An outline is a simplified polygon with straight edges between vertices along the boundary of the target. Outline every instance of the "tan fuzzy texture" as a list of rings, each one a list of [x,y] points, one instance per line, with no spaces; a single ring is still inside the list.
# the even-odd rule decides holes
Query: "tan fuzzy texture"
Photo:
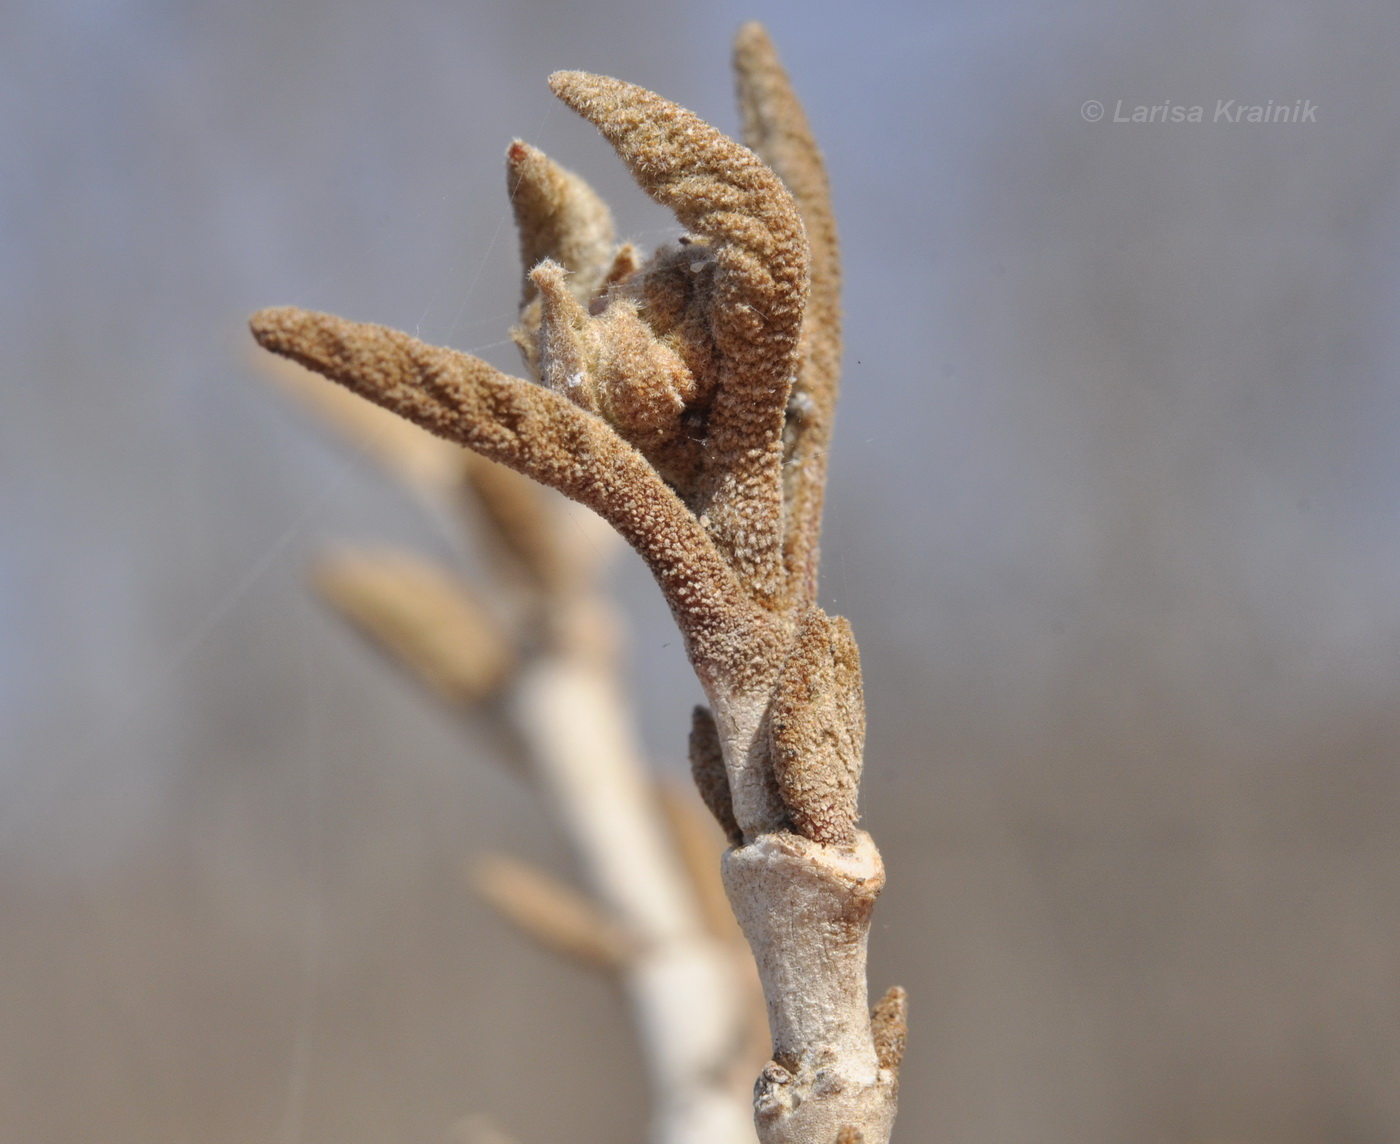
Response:
[[[560,265],[546,259],[531,274],[539,293],[539,325],[534,358],[538,378],[549,388],[608,421],[620,436],[638,449],[672,488],[683,487],[694,463],[683,459],[677,465],[672,454],[684,458],[694,451],[686,434],[686,409],[697,397],[697,381],[677,351],[656,335],[639,314],[638,303],[623,295],[615,295],[599,315],[592,315],[575,299]]]
[[[535,287],[529,272],[544,259],[550,259],[568,271],[579,299],[586,300],[594,293],[614,259],[614,226],[610,210],[583,179],[554,162],[539,149],[516,139],[507,151],[507,185],[517,227],[524,278],[522,288],[522,308],[533,298]]]
[[[642,556],[658,580],[699,669],[744,681],[762,672],[777,651],[779,635],[746,598],[738,580],[698,522],[639,453],[598,418],[551,391],[504,374],[471,355],[425,344],[399,331],[289,307],[259,311],[249,323],[259,344],[313,369],[436,434],[477,451],[575,499],[604,517]]]
[[[755,1121],[762,1144],[888,1144],[906,1011],[901,990],[868,1008],[865,971],[871,912],[885,877],[877,848],[857,824],[865,719],[858,651],[848,623],[816,607],[820,522],[841,353],[839,253],[826,172],[803,111],[763,29],[748,24],[736,37],[735,62],[746,147],[651,91],[608,77],[560,71],[549,80],[559,98],[598,128],[647,194],[672,211],[685,232],[644,259],[632,244],[614,245],[611,217],[586,184],[523,142],[512,144],[507,161],[523,262],[522,309],[514,337],[534,381],[513,378],[470,355],[424,344],[400,332],[291,308],[262,311],[251,320],[256,340],[443,438],[564,494],[601,516],[644,558],[669,604],[710,705],[694,711],[689,754],[697,788],[731,843],[723,858],[725,889],[762,979],[774,1051],[754,1090]],[[544,623],[545,639],[571,651],[534,675],[520,707],[540,742],[561,759],[580,753],[577,733],[609,705],[582,665],[603,660]],[[578,572],[536,538],[530,509],[516,514],[490,492],[481,498],[531,580],[562,598]],[[606,821],[610,806],[581,772],[560,768],[561,802],[589,804],[589,830]],[[697,995],[680,986],[646,994],[659,1009]],[[601,881],[624,884],[645,874],[624,863]]]
[[[382,549],[344,551],[319,559],[313,570],[313,582],[319,593],[379,645],[448,702],[470,705],[497,691],[515,666],[515,650],[506,636],[475,599],[465,583],[433,563],[411,553]]]
[[[638,942],[623,928],[611,920],[589,899],[551,876],[526,863],[501,855],[490,855],[474,861],[469,871],[470,882],[480,895],[513,924],[542,945],[565,956],[613,971],[623,968],[637,954]]]
[[[696,706],[693,711],[689,743],[689,758],[692,776],[701,797],[732,844],[742,843],[743,834],[735,818],[727,773],[718,730],[710,710],[703,706]]]
[[[773,771],[780,794],[796,831],[817,842],[848,846],[854,835],[865,728],[864,705],[858,650],[848,624],[842,617],[828,617],[818,608],[810,608],[802,618],[796,639],[775,691],[769,725]]]
[[[709,449],[708,416],[720,378],[720,358],[710,327],[710,309],[715,265],[707,244],[683,236],[682,241],[658,247],[650,259],[626,277],[619,278],[605,299],[596,300],[592,308],[606,321],[618,321],[645,329],[650,354],[664,365],[667,403],[664,419],[653,417],[650,424],[636,426],[636,417],[605,410],[626,437],[634,442],[693,511],[701,512]],[[633,371],[639,377],[661,372],[651,365]]]
[[[715,264],[710,306],[712,332],[722,360],[718,387],[706,421],[707,463],[699,507],[708,529],[754,597],[770,607],[782,600],[782,431],[788,393],[797,364],[798,344],[808,286],[807,245],[801,217],[780,180],[758,157],[684,109],[632,84],[579,72],[553,74],[550,86],[563,101],[597,126],[630,169],[642,190],[673,211],[683,226],[709,241]]]
[[[872,1010],[872,1029],[877,1059],[881,1068],[890,1070],[897,1074],[905,1052],[908,1030],[908,996],[906,990],[899,986],[891,986]]]
[[[677,352],[656,337],[640,317],[636,304],[624,299],[611,304],[596,321],[600,339],[609,349],[600,364],[597,380],[600,409],[606,419],[618,429],[621,435],[646,455],[681,434],[681,417],[697,392],[696,380]]]
[[[614,226],[609,208],[581,178],[557,164],[537,148],[516,139],[507,151],[507,185],[519,238],[523,277],[520,317],[511,334],[533,376],[539,378],[539,334],[543,308],[532,272],[546,261],[560,267],[566,277],[567,289],[575,301],[586,305],[615,281],[614,275],[627,273],[628,253],[636,255],[629,243],[621,251],[614,248]]]
[[[779,175],[795,202],[805,225],[810,251],[810,288],[797,374],[788,405],[784,439],[785,504],[787,509],[784,559],[790,594],[798,602],[808,603],[815,599],[819,535],[829,447],[840,374],[842,349],[839,245],[826,168],[804,112],[763,26],[749,22],[736,35],[734,61],[745,142]]]
[[[695,392],[688,402],[700,414],[706,414],[720,379],[721,356],[711,329],[712,305],[716,264],[710,244],[684,235],[678,242],[659,246],[641,272],[626,282],[626,295],[635,301],[642,316],[659,340],[671,347],[695,378]]]
[[[599,413],[598,380],[604,348],[592,317],[570,290],[563,267],[547,258],[530,271],[529,278],[539,297],[536,340],[532,355],[536,376],[548,388],[589,412]]]

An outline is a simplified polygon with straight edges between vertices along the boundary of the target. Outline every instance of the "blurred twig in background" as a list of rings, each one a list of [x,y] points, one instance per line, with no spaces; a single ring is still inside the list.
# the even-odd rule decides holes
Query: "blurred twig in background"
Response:
[[[530,776],[576,853],[588,891],[576,890],[517,857],[479,855],[467,865],[469,883],[505,918],[548,949],[616,976],[631,1003],[653,1077],[657,1141],[751,1139],[747,1090],[751,1073],[767,1054],[760,995],[750,956],[724,902],[718,871],[723,838],[692,792],[654,784],[640,755],[614,653],[620,620],[603,591],[614,535],[591,514],[503,467],[431,435],[284,359],[263,355],[257,360],[272,381],[381,465],[385,473],[458,519],[495,574],[473,584],[422,554],[387,548],[338,548],[317,560],[311,579],[317,591],[358,630],[441,700],[507,726]],[[453,1130],[469,1140],[499,1138],[494,1123],[474,1117]]]

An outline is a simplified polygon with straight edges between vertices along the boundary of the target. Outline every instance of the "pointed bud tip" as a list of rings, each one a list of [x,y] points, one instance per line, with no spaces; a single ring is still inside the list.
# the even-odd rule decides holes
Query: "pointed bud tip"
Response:
[[[552,91],[557,95],[581,82],[599,78],[591,73],[569,70],[561,70],[553,73],[548,77],[548,82]]]
[[[559,263],[549,258],[544,258],[530,271],[529,276],[542,293],[551,298],[555,297],[565,290],[566,271]]]
[[[277,352],[290,331],[301,324],[300,320],[306,312],[296,307],[285,306],[266,308],[258,311],[249,318],[249,328],[255,340],[264,348]]]
[[[735,35],[735,45],[739,50],[757,48],[771,48],[771,41],[764,25],[758,21],[749,21],[742,24],[738,29]]]
[[[587,105],[610,89],[614,90],[635,87],[607,77],[582,71],[557,71],[548,78],[551,89],[556,96],[574,110],[590,118],[584,110]]]

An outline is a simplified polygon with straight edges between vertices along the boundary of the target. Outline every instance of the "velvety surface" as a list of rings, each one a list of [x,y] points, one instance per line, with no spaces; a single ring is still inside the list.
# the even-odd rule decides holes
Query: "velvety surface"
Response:
[[[1397,10],[1387,5],[1039,4],[593,5],[12,1],[0,13],[0,1138],[29,1141],[440,1142],[463,1115],[489,1113],[523,1144],[641,1139],[641,1065],[609,985],[526,945],[468,892],[461,864],[480,849],[503,849],[567,873],[569,860],[489,730],[427,701],[307,595],[307,559],[331,539],[393,540],[472,564],[435,521],[260,382],[243,322],[254,308],[288,303],[392,325],[519,369],[506,335],[519,289],[502,156],[519,135],[589,177],[644,246],[672,233],[594,132],[551,98],[545,77],[567,66],[643,83],[733,131],[727,41],[743,18],[767,22],[827,154],[845,249],[847,356],[824,544],[823,604],[851,620],[861,645],[869,718],[863,806],[890,873],[872,941],[872,986],[907,985],[913,1016],[896,1139],[996,1144],[1370,1144],[1400,1137],[1400,801],[1397,312]],[[643,730],[660,768],[680,773],[695,686],[646,570],[631,558],[618,569]],[[1316,105],[1315,123],[1213,122],[1228,102]],[[1202,106],[1205,123],[1113,122],[1159,105]]]

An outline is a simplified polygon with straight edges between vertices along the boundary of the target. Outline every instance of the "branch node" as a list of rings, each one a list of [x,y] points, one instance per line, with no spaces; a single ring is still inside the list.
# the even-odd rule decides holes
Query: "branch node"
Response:
[[[718,731],[712,714],[706,706],[696,706],[693,711],[689,743],[689,757],[692,775],[702,799],[715,817],[732,845],[742,844],[743,836],[734,814],[733,804]]]

